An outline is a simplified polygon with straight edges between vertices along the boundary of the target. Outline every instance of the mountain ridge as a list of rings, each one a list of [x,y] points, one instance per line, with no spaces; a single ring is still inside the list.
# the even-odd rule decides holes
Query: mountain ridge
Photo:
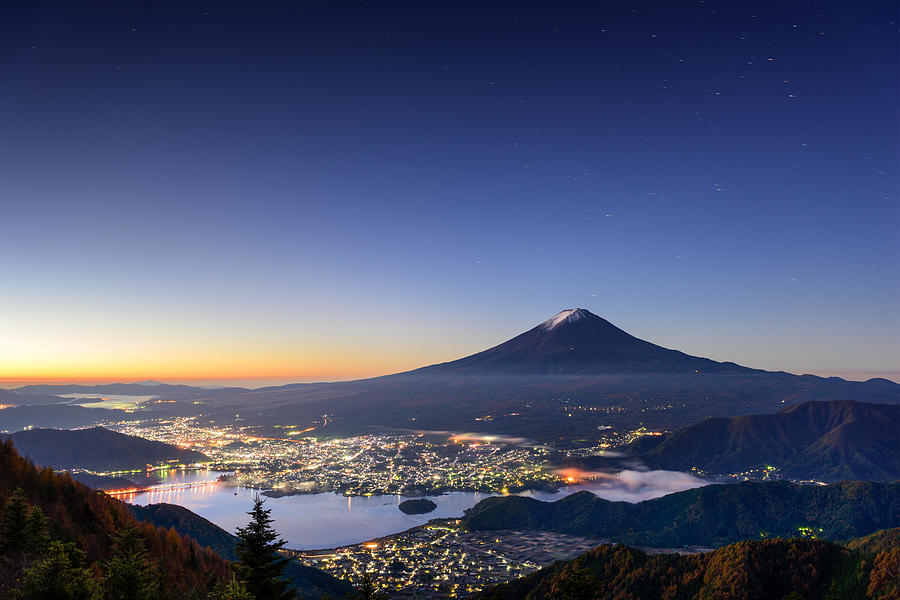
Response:
[[[801,537],[806,531],[824,539],[842,540],[867,535],[876,531],[900,526],[900,483],[845,482],[823,486],[793,484],[785,481],[769,482],[744,482],[736,484],[713,484],[635,503],[605,500],[587,491],[581,491],[551,503],[521,496],[503,496],[487,498],[465,512],[462,523],[469,530],[527,529],[595,536],[621,543],[655,547],[702,546],[717,547],[748,539]]]
[[[781,476],[804,480],[813,479],[830,483],[841,480],[895,481],[900,478],[900,405],[866,403],[847,400],[830,402],[812,401],[784,408],[776,414],[739,416],[730,418],[712,418],[661,436],[643,436],[623,448],[624,457],[588,457],[578,462],[586,469],[610,468],[624,462],[639,460],[649,467],[670,470],[687,470],[696,468],[710,474],[721,475],[744,472],[769,466],[777,468]]]

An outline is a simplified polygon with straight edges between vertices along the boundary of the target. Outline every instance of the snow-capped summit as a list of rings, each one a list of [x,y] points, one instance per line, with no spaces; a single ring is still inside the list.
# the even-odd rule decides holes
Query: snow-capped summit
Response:
[[[590,315],[589,311],[581,308],[574,308],[561,311],[540,325],[541,328],[547,330],[552,330],[564,322],[575,322]]]

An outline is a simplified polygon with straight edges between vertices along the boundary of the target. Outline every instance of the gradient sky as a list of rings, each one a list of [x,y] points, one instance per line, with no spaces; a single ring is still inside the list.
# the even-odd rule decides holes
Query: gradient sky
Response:
[[[900,210],[898,206],[898,26],[896,2],[370,2],[48,2],[10,0],[0,8],[0,381],[129,379],[279,381],[345,378],[403,370],[472,353],[519,333],[566,307],[583,306],[644,339],[695,354],[766,368],[864,378],[878,373],[900,379]]]

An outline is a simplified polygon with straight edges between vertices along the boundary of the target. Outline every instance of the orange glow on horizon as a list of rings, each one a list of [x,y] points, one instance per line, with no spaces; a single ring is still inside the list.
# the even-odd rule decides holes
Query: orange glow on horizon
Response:
[[[13,387],[37,384],[81,384],[126,383],[152,380],[172,384],[191,384],[238,385],[249,387],[271,385],[275,382],[290,383],[355,380],[391,374],[417,368],[428,363],[410,364],[405,361],[387,365],[381,361],[363,361],[355,362],[323,361],[300,368],[282,368],[278,365],[261,365],[257,368],[249,361],[245,365],[224,364],[217,368],[210,368],[205,365],[182,364],[178,365],[162,365],[144,369],[125,366],[112,362],[104,365],[92,364],[78,369],[47,366],[29,368],[24,365],[17,369],[0,370],[0,387]]]
[[[67,374],[57,372],[45,375],[38,372],[0,374],[0,387],[10,388],[31,385],[91,385],[121,383],[134,383],[144,381],[154,381],[168,384],[201,385],[216,385],[246,387],[260,387],[293,383],[304,383],[346,381],[376,377],[412,369],[418,367],[402,367],[396,370],[388,370],[376,372],[361,372],[357,373],[336,371],[332,372],[298,373],[290,375],[270,374],[201,373],[197,375],[136,374],[129,372],[111,376],[109,370],[93,376],[89,373]]]
[[[409,370],[448,359],[441,351],[422,352],[410,347],[388,353],[384,347],[381,352],[369,348],[336,346],[313,350],[276,344],[222,345],[218,346],[202,343],[194,347],[186,345],[171,349],[159,346],[116,348],[111,345],[87,346],[83,353],[74,352],[71,344],[61,344],[56,348],[28,347],[12,348],[0,344],[0,387],[13,387],[31,384],[85,384],[150,381],[207,385],[240,385],[244,387],[259,387],[276,384],[350,380],[375,377]]]

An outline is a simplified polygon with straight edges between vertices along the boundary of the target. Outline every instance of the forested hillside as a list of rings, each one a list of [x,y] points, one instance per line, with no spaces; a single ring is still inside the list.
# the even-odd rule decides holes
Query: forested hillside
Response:
[[[463,523],[469,530],[530,529],[589,535],[640,546],[669,547],[689,545],[716,547],[747,539],[812,536],[834,540],[842,540],[869,534],[878,530],[900,526],[900,483],[847,482],[825,486],[802,485],[777,481],[710,485],[637,503],[607,501],[587,492],[580,492],[553,502],[544,502],[525,497],[513,496],[487,498],[466,512]]]
[[[106,584],[118,561],[130,560],[138,579],[149,587],[166,591],[166,598],[184,597],[190,594],[204,594],[229,574],[228,563],[212,551],[201,547],[186,536],[136,520],[124,503],[76,482],[67,473],[59,474],[48,468],[38,468],[18,454],[8,439],[0,447],[0,506],[4,506],[0,528],[0,543],[2,562],[0,569],[0,596],[5,596],[21,580],[49,577],[55,571],[60,578],[84,579],[77,586]]]
[[[557,562],[523,578],[487,590],[478,597],[493,600],[657,600],[661,599],[756,600],[864,600],[895,600],[900,597],[900,551],[897,546],[875,553],[864,549],[853,550],[822,540],[763,540],[736,543],[708,553],[691,555],[665,554],[650,555],[630,547],[618,545],[602,545],[573,560]]]

